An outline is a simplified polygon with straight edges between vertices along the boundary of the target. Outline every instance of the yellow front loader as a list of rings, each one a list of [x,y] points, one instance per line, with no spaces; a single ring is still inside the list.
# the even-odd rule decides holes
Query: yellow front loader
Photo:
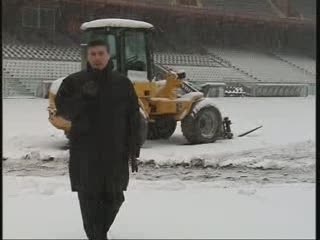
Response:
[[[86,68],[86,44],[90,41],[98,39],[102,39],[108,43],[110,47],[111,60],[113,61],[114,69],[128,76],[133,83],[137,94],[139,98],[141,117],[142,131],[141,129],[142,143],[146,139],[167,139],[174,133],[178,121],[181,121],[181,126],[183,134],[191,144],[208,143],[213,142],[220,137],[232,138],[232,134],[230,130],[230,121],[223,119],[219,110],[204,98],[202,93],[184,81],[185,76],[185,72],[175,72],[160,66],[163,72],[162,75],[163,79],[156,79],[156,71],[159,71],[159,66],[154,65],[152,44],[153,36],[153,26],[146,22],[123,19],[100,19],[82,24],[81,28],[83,32],[82,45],[82,68]],[[63,130],[67,136],[72,123],[63,116],[57,115],[54,101],[55,95],[63,79],[62,77],[52,83],[49,93],[49,121],[57,128]]]

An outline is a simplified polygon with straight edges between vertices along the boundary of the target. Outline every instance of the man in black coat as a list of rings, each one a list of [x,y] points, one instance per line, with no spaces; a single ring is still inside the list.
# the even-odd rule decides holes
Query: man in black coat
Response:
[[[69,172],[72,191],[77,191],[85,231],[89,239],[106,239],[108,231],[114,220],[124,200],[123,192],[127,189],[129,178],[129,162],[131,162],[132,172],[137,171],[137,158],[140,152],[139,135],[139,122],[140,117],[138,99],[131,81],[125,76],[113,70],[113,65],[109,53],[109,46],[103,41],[97,40],[89,43],[87,47],[87,56],[88,62],[87,69],[70,75],[64,79],[57,93],[55,100],[58,114],[70,120],[72,124],[69,135],[70,143],[70,149]]]

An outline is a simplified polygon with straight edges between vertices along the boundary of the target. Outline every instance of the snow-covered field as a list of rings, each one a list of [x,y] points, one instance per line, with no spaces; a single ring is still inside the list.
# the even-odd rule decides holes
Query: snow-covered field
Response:
[[[179,126],[170,140],[147,141],[141,152],[141,159],[140,171],[133,175],[126,196],[126,200],[110,232],[111,238],[280,238],[315,238],[315,98],[216,98],[211,101],[219,107],[224,116],[229,116],[233,123],[231,128],[236,135],[263,124],[261,129],[247,136],[230,140],[220,140],[213,144],[193,145],[186,145]],[[50,125],[47,112],[47,99],[20,99],[3,99],[3,155],[7,160],[3,162],[4,184],[4,239],[15,238],[86,238],[82,226],[79,205],[75,194],[70,192],[67,164],[68,158],[67,142],[63,133]],[[54,157],[52,161],[44,161],[50,157]]]

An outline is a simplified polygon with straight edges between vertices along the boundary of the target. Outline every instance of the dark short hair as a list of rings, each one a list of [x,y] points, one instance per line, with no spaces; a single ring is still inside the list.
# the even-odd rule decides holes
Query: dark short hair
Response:
[[[103,40],[93,40],[89,42],[88,41],[87,48],[88,49],[91,47],[102,46],[106,47],[108,53],[110,49],[110,48],[108,43]]]

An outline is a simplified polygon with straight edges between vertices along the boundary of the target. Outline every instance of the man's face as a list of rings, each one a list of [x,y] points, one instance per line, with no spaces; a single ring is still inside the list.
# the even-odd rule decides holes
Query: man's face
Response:
[[[110,56],[105,46],[95,46],[93,47],[89,47],[87,53],[87,57],[88,61],[92,68],[101,70],[105,68],[109,62]]]

